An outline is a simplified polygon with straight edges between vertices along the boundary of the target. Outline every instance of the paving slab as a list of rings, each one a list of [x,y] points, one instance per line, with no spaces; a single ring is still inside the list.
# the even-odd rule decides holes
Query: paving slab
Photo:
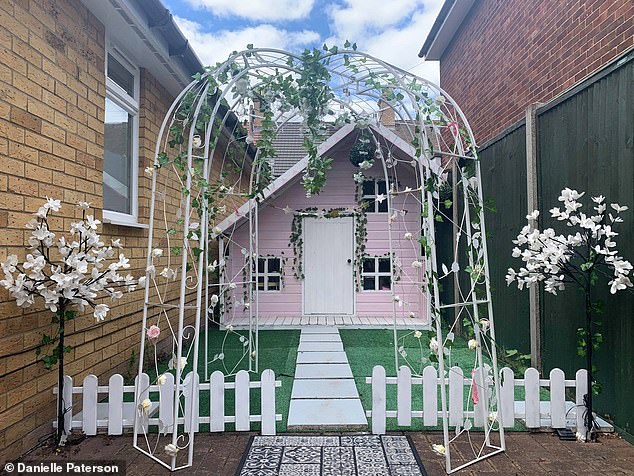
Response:
[[[296,364],[307,363],[348,363],[347,357],[345,352],[298,352]]]
[[[317,334],[302,334],[300,337],[300,344],[303,342],[341,342],[341,339],[338,333],[335,334],[331,333],[321,333]]]
[[[354,378],[350,367],[348,363],[340,364],[342,363],[328,363],[326,364],[297,364],[295,372],[295,379],[327,379],[350,378]]]
[[[298,350],[300,352],[344,352],[343,344],[339,341],[340,342],[300,342]]]
[[[335,334],[339,335],[337,328],[333,327],[302,327],[301,331],[302,335],[315,334]]]
[[[324,398],[337,399],[352,398],[357,399],[359,398],[354,379],[296,379],[293,385],[291,399],[317,399]]]
[[[367,427],[367,420],[363,409],[359,399],[294,399],[292,403],[294,411],[289,411],[288,424],[288,428],[300,429],[304,428],[319,429],[326,429]]]

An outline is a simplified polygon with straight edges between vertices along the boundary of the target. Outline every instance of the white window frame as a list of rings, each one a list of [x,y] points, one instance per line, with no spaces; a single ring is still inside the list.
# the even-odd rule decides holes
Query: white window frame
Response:
[[[129,193],[130,197],[130,214],[107,210],[104,205],[103,214],[104,222],[113,224],[137,227],[145,227],[138,220],[139,142],[139,124],[140,70],[115,46],[110,43],[105,55],[106,97],[130,114],[132,118],[132,135],[131,180]],[[108,77],[108,60],[109,54],[123,65],[134,77],[134,97],[130,96],[125,90]]]
[[[365,255],[362,260],[374,260],[374,272],[366,272],[363,268],[363,264],[362,262],[361,283],[361,292],[391,292],[393,286],[392,267],[392,259],[388,256],[373,256]],[[390,288],[386,290],[379,289],[379,277],[390,276]],[[364,289],[364,280],[366,277],[370,277],[374,278],[374,289]],[[389,264],[389,270],[385,272],[379,272],[379,260],[388,260]]]
[[[258,272],[257,275],[258,279],[263,278],[264,289],[259,289],[258,287],[258,292],[281,292],[283,287],[282,278],[282,269],[283,263],[281,257],[273,256],[259,256],[257,265],[259,268],[259,260],[264,260],[264,272]],[[279,277],[279,289],[268,289],[269,277]],[[269,272],[269,260],[274,260],[274,259],[279,261],[279,271],[275,272]],[[256,283],[256,286],[259,287],[259,283]]]
[[[367,179],[363,181],[362,186],[361,192],[363,193],[364,183],[367,182],[372,182],[374,186],[374,194],[363,194],[362,197],[362,201],[364,204],[366,199],[372,199],[375,207],[371,210],[366,208],[366,213],[388,213],[387,198],[387,183],[385,180],[377,179]],[[376,201],[376,197],[379,193],[379,182],[384,182],[386,190],[385,195],[385,200],[381,203],[385,203],[386,211],[379,211],[380,204]]]

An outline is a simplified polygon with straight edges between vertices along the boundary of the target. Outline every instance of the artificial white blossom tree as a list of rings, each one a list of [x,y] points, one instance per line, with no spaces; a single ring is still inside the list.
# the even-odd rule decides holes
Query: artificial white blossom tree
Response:
[[[57,327],[53,335],[44,334],[36,352],[48,369],[58,363],[58,415],[56,440],[59,445],[65,440],[64,427],[64,415],[67,410],[63,401],[64,355],[72,349],[65,345],[65,324],[90,307],[97,322],[103,321],[110,310],[108,304],[97,301],[104,297],[109,297],[114,301],[122,298],[124,290],[132,291],[142,283],[130,274],[124,276],[119,272],[130,267],[129,260],[119,251],[122,247],[119,239],[112,240],[110,245],[106,246],[97,231],[100,221],[87,214],[91,204],[82,201],[77,205],[82,211],[82,219],[71,224],[69,237],[57,236],[49,229],[49,213],[61,210],[61,201],[49,198],[44,204],[25,226],[32,231],[25,261],[21,263],[16,255],[10,255],[0,265],[5,277],[0,281],[0,285],[7,289],[19,307],[28,308],[41,299],[46,309],[53,313],[52,322]],[[51,353],[42,355],[42,348],[51,348]]]
[[[592,413],[592,395],[600,391],[600,386],[593,380],[592,352],[597,350],[603,338],[600,332],[596,332],[596,306],[593,301],[592,288],[602,277],[608,277],[611,295],[633,286],[630,276],[632,264],[619,255],[615,238],[619,235],[615,230],[616,225],[622,222],[621,213],[629,208],[613,202],[608,206],[603,196],[592,197],[594,213],[588,214],[583,212],[580,200],[585,194],[565,187],[558,199],[564,208],[556,207],[550,210],[551,217],[566,225],[567,232],[559,234],[552,228],[540,230],[537,225],[539,214],[538,209],[527,215],[528,223],[513,242],[516,246],[512,251],[513,258],[520,258],[525,264],[517,270],[509,268],[506,276],[507,284],[516,283],[519,289],[543,283],[545,291],[555,295],[570,283],[582,289],[585,295],[585,328],[578,329],[578,353],[586,358],[588,381],[588,392],[585,398],[585,412],[586,434],[581,436],[585,441],[595,439],[597,426]]]

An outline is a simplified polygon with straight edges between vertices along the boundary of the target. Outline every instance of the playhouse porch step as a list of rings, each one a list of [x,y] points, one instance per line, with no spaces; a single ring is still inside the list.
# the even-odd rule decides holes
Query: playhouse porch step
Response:
[[[289,410],[288,423],[288,430],[363,430],[367,428],[367,421],[337,327],[307,327],[302,330]]]
[[[309,327],[313,329],[325,329],[329,332],[338,328],[363,329],[379,329],[392,328],[395,322],[393,316],[371,317],[334,315],[320,316],[312,315],[308,316],[261,316],[258,321],[259,329],[304,329]],[[421,330],[430,328],[429,324],[421,318],[396,317],[396,327],[400,329],[417,329]],[[242,329],[249,328],[249,317],[231,317],[224,320],[223,325],[232,325],[234,329]]]

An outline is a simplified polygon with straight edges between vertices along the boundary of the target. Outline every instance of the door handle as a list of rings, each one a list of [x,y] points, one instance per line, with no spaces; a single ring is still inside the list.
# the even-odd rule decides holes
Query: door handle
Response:
[[[352,263],[352,260],[351,259],[347,259],[347,263],[350,264]]]

